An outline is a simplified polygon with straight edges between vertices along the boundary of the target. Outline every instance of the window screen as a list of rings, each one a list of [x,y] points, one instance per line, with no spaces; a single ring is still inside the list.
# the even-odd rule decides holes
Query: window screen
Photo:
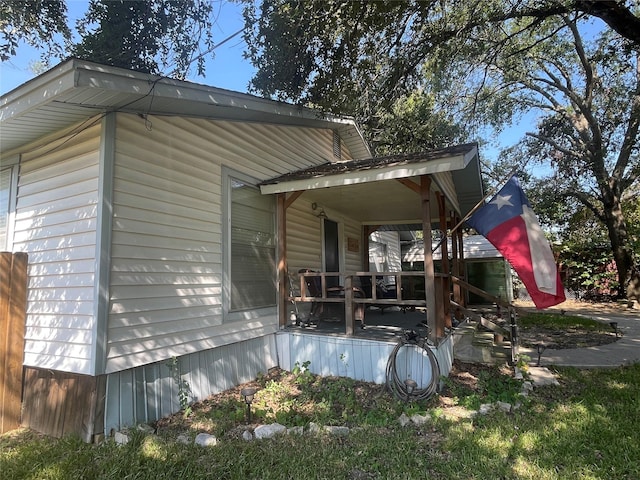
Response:
[[[230,178],[231,205],[230,210],[230,241],[231,245],[230,260],[230,310],[235,311],[276,305],[276,260],[275,203],[273,197],[263,196],[255,186],[236,178]]]

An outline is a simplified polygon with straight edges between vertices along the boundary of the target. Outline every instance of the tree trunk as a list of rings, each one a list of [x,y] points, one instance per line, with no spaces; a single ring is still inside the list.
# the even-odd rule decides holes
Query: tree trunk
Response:
[[[618,297],[623,298],[640,300],[640,273],[636,267],[633,253],[629,247],[628,238],[628,233],[623,213],[618,198],[614,198],[610,205],[605,205],[604,212],[605,222],[611,244],[613,256],[617,269],[619,284]]]

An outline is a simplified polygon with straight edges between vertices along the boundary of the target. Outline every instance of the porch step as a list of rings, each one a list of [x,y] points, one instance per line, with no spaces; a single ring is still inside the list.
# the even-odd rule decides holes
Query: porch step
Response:
[[[486,347],[493,347],[494,343],[494,334],[491,332],[478,332],[474,332],[472,344],[477,346]]]
[[[498,343],[494,342],[496,338],[494,332],[490,331],[478,331],[478,323],[469,321],[462,324],[455,329],[453,341],[454,345],[454,357],[460,361],[489,364],[502,363],[510,359],[510,342],[504,341]]]

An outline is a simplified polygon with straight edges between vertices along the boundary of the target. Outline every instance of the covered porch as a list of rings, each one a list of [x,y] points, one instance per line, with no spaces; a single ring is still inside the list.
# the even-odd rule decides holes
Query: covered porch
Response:
[[[456,229],[450,243],[452,252],[448,252],[446,238],[449,232],[483,197],[477,144],[466,144],[422,153],[329,163],[294,172],[263,182],[260,187],[263,194],[276,195],[278,247],[277,264],[279,325],[283,334],[340,336],[394,343],[405,329],[415,330],[428,339],[435,352],[451,349],[452,300],[461,306],[464,302],[458,282],[453,283],[449,273],[456,277],[462,272],[462,233]],[[369,271],[369,235],[381,229],[421,231],[424,239],[424,270],[407,272],[400,269],[388,271]],[[340,314],[320,318],[309,327],[296,325],[296,313],[300,308],[308,312],[318,304]],[[439,244],[442,249],[442,273],[435,272],[432,249]],[[373,287],[383,277],[394,292],[381,296]],[[315,278],[316,292],[309,291],[309,278]],[[438,354],[449,358],[451,352]]]

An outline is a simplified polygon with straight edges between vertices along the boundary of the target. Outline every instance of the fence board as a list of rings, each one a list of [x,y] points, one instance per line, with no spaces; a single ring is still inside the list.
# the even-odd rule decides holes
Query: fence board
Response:
[[[104,392],[106,375],[97,377],[28,367],[25,370],[23,416],[22,422],[24,426],[57,438],[73,433],[78,435],[86,442],[94,442],[94,435],[103,433],[103,414]]]
[[[18,253],[0,252],[0,404],[0,434],[20,427],[20,420],[23,368],[24,337],[26,313],[27,285],[27,267],[28,257],[26,253]]]

